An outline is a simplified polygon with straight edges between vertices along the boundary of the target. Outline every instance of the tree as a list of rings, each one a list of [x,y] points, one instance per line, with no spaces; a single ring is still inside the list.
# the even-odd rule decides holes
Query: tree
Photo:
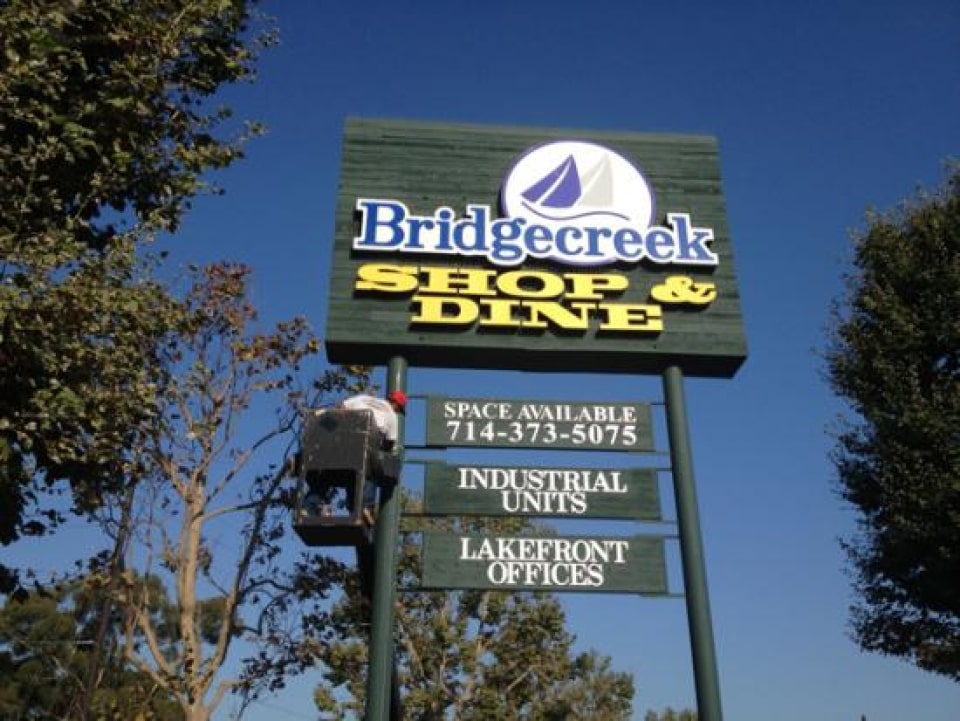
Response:
[[[289,532],[293,484],[290,471],[304,409],[358,388],[367,379],[362,371],[327,370],[309,387],[300,386],[301,364],[318,351],[319,344],[302,318],[280,323],[267,331],[257,331],[256,311],[247,300],[248,268],[233,264],[219,264],[196,270],[194,282],[163,322],[173,330],[158,349],[160,372],[150,413],[134,428],[134,442],[122,465],[123,494],[109,496],[99,515],[106,533],[114,540],[115,551],[94,574],[109,602],[104,612],[121,617],[122,657],[177,703],[186,721],[206,721],[229,693],[255,694],[265,679],[256,675],[230,677],[223,672],[240,639],[254,646],[271,642],[282,644],[270,622],[293,621],[283,614],[291,599],[322,600],[331,574],[323,571],[302,587],[284,584],[283,537]],[[157,617],[154,586],[136,582],[138,578],[156,579],[176,610],[173,617]]]
[[[406,719],[456,719],[462,721],[525,719],[544,721],[578,718],[611,721],[630,718],[633,687],[631,676],[611,670],[609,659],[591,652],[573,653],[574,638],[565,628],[565,616],[557,598],[545,593],[513,593],[486,591],[403,593],[397,611],[397,668]],[[319,708],[336,719],[352,718],[363,712],[369,609],[355,572],[344,576],[345,593],[325,619],[323,643],[315,644],[326,682],[314,694]],[[425,527],[459,527],[485,533],[511,533],[530,528],[525,521],[515,519],[462,521],[405,519],[397,577],[402,588],[416,588],[419,582],[419,547],[415,535]],[[404,498],[406,511],[417,511],[416,500]]]
[[[81,579],[49,592],[31,593],[23,600],[9,600],[0,611],[0,719],[72,719],[78,717],[77,701],[84,697],[90,669],[98,656],[106,662],[98,664],[101,679],[90,703],[92,713],[96,718],[120,721],[128,719],[150,719],[158,721],[179,721],[183,717],[179,708],[168,695],[160,693],[150,678],[125,666],[116,651],[118,642],[115,636],[99,640],[103,648],[97,646],[96,632],[99,604],[97,589]],[[158,601],[152,613],[170,615],[170,606],[161,590],[153,584],[153,595]],[[149,580],[139,579],[139,583],[148,584]]]
[[[250,3],[242,0],[94,0],[81,2],[11,0],[0,4],[0,424],[0,543],[5,545],[24,535],[40,535],[51,528],[71,504],[49,502],[49,493],[71,483],[72,505],[81,512],[97,506],[100,493],[119,477],[117,449],[129,448],[131,429],[149,406],[154,382],[150,360],[167,329],[163,325],[169,299],[164,288],[143,275],[143,243],[159,233],[176,230],[193,197],[211,188],[202,177],[208,170],[225,167],[239,157],[245,131],[228,127],[229,110],[213,106],[209,99],[223,85],[250,78],[257,49],[268,36],[250,33]],[[0,592],[11,590],[17,578],[0,565]]]
[[[834,456],[841,496],[857,510],[859,531],[845,543],[859,598],[852,612],[853,635],[862,648],[904,658],[925,669],[960,680],[960,498],[960,170],[955,168],[943,187],[894,213],[870,216],[867,229],[855,239],[853,268],[846,278],[848,292],[836,310],[827,358],[830,387],[849,403],[856,416],[839,433]]]
[[[285,469],[302,407],[312,400],[347,389],[352,375],[326,372],[309,393],[298,389],[299,362],[316,352],[318,344],[301,318],[258,333],[254,309],[245,300],[247,268],[225,264],[204,269],[184,295],[153,278],[163,257],[150,243],[158,234],[176,231],[195,196],[213,190],[208,174],[240,158],[244,139],[259,129],[231,122],[229,110],[215,105],[212,98],[223,85],[251,78],[257,52],[272,36],[252,28],[254,0],[11,0],[0,7],[0,544],[50,531],[71,510],[100,521],[114,547],[90,561],[90,581],[99,588],[93,647],[114,636],[126,664],[179,707],[184,719],[206,719],[228,691],[256,694],[258,678],[224,679],[221,671],[240,638],[254,638],[281,625],[287,605],[324,590],[324,566],[309,588],[283,586],[277,563],[291,489]],[[92,652],[77,707],[86,719],[111,658]],[[0,565],[0,593],[16,587],[17,575]],[[169,595],[176,618],[156,614],[161,595]]]

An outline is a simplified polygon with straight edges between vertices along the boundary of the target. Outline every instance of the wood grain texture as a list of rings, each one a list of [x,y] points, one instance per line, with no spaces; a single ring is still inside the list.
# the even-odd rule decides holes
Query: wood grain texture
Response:
[[[383,364],[400,354],[414,366],[635,373],[656,373],[676,364],[689,376],[731,377],[748,355],[722,191],[716,141],[712,137],[519,128],[380,120],[349,119],[346,123],[342,151],[340,185],[332,247],[326,344],[329,360],[339,363]],[[714,229],[712,249],[721,258],[718,268],[670,267],[623,263],[583,270],[590,273],[614,272],[629,277],[629,288],[614,300],[625,303],[650,304],[650,288],[672,274],[717,284],[718,298],[704,309],[664,306],[664,330],[656,335],[598,333],[599,320],[592,319],[590,328],[584,333],[522,329],[489,331],[474,326],[455,330],[412,326],[412,298],[363,295],[353,290],[358,266],[372,262],[410,265],[494,268],[480,258],[353,251],[351,243],[358,229],[357,198],[388,198],[404,202],[413,214],[430,215],[440,206],[450,207],[461,217],[467,204],[484,204],[496,212],[501,183],[510,165],[531,145],[553,139],[591,140],[611,148],[634,162],[654,190],[659,224],[667,213],[689,213],[696,226]],[[522,267],[554,273],[578,272],[577,268],[540,260],[527,261]]]

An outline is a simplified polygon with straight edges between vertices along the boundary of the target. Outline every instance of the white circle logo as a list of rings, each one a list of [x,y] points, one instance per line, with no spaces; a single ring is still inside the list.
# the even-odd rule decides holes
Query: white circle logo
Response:
[[[506,217],[524,220],[529,226],[545,226],[554,236],[562,229],[573,228],[597,238],[598,254],[576,264],[597,265],[617,260],[617,254],[603,229],[628,227],[641,231],[650,227],[655,211],[652,191],[640,171],[627,159],[605,147],[585,141],[555,141],[535,146],[522,155],[508,172],[501,191],[501,207]],[[576,262],[559,250],[547,256],[567,262]]]

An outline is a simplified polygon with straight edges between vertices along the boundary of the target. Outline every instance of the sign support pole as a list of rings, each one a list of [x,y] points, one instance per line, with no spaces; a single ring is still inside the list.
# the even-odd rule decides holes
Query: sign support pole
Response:
[[[691,449],[684,395],[682,371],[676,366],[670,366],[663,373],[663,382],[675,497],[688,619],[699,719],[703,721],[722,721],[718,676],[698,507],[694,478]]]
[[[365,721],[387,721],[391,702],[391,683],[394,652],[396,545],[399,532],[400,506],[400,482],[382,487],[378,516],[375,528],[375,547],[372,622],[369,651],[369,662]],[[392,357],[389,363],[387,374],[387,391],[406,390],[407,374],[407,360],[401,357]],[[404,414],[398,414],[398,435],[396,453],[403,459],[405,423]]]

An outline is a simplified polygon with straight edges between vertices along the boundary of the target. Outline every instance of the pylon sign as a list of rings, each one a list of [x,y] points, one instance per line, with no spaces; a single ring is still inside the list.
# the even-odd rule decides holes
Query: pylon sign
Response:
[[[381,364],[398,355],[417,366],[637,373],[656,373],[675,365],[689,375],[732,376],[747,356],[715,142],[711,137],[553,130],[350,119],[345,125],[325,343],[332,362]]]
[[[390,381],[405,389],[406,366],[663,375],[678,527],[700,719],[722,721],[682,387],[683,376],[732,378],[747,357],[730,233],[727,227],[716,140],[712,137],[541,129],[350,119],[345,125],[328,298],[326,350],[331,363],[389,365]],[[482,536],[430,532],[423,535],[423,586],[429,588],[668,593],[662,536]],[[526,402],[507,402],[498,417],[441,414],[430,421],[429,447],[467,446],[558,450],[653,451],[648,407],[634,404],[562,404],[567,411],[523,411]],[[393,543],[399,528],[397,499],[388,493],[381,509],[371,640],[367,719],[384,719],[392,625]],[[526,508],[507,515],[568,516],[621,492],[620,481],[598,474],[577,481],[562,468],[519,469]],[[557,493],[550,502],[538,494],[559,478],[572,480]]]

